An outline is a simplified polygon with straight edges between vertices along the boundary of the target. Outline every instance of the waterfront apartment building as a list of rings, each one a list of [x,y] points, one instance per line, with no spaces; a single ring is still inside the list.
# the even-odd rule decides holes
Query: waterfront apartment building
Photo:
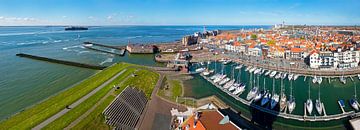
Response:
[[[343,51],[343,50],[339,48],[338,50],[333,52],[331,51],[314,51],[310,53],[309,58],[309,62],[310,68],[319,69],[344,69],[349,68],[358,67],[360,56],[360,51],[354,51],[353,48],[349,50]]]

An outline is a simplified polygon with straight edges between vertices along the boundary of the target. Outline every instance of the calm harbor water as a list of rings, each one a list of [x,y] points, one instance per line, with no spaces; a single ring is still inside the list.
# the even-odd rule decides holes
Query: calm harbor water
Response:
[[[352,109],[347,100],[354,96],[354,89],[355,85],[360,86],[360,81],[354,76],[354,82],[347,78],[347,84],[345,85],[339,82],[338,78],[332,79],[329,84],[328,79],[323,79],[322,85],[316,84],[311,83],[312,78],[308,77],[304,82],[304,77],[299,77],[297,80],[292,82],[293,94],[295,98],[296,102],[296,107],[292,114],[304,115],[304,103],[308,98],[308,94],[309,86],[310,84],[310,97],[313,101],[313,104],[318,97],[319,90],[321,99],[325,106],[326,112],[329,115],[342,113],[342,112],[336,100],[343,99],[346,103],[345,111],[351,111]],[[242,114],[248,117],[252,116],[257,118],[261,121],[256,121],[260,124],[266,124],[270,125],[275,128],[281,128],[302,129],[310,127],[326,127],[326,129],[344,129],[346,124],[347,124],[347,120],[340,120],[324,122],[305,122],[290,120],[268,116],[263,117],[256,114],[255,110],[249,110],[249,106],[247,106],[229,96],[198,75],[196,75],[194,79],[185,82],[186,90],[188,90],[185,96],[200,98],[212,95],[216,95],[225,102],[234,108],[242,112]],[[241,71],[241,81],[246,82],[246,89],[240,97],[246,99],[247,94],[251,87],[250,80],[250,76],[249,72],[245,72],[245,67],[243,67]],[[265,89],[271,92],[272,90],[272,79],[264,76],[260,76],[259,79],[261,91],[263,88],[263,81],[265,78]],[[288,98],[290,94],[290,83],[287,79],[284,80],[285,92]],[[279,94],[280,90],[281,79],[275,81],[275,92]],[[224,70],[227,75],[230,76],[232,72],[232,65],[226,65]],[[220,72],[221,70],[221,64],[217,62],[217,71]],[[319,116],[316,110],[315,105],[312,114]],[[235,78],[239,74],[239,70],[235,70]],[[213,69],[215,65],[214,62],[209,67]],[[359,88],[355,91],[359,94]],[[273,121],[265,122],[273,119]]]
[[[104,65],[110,65],[116,62],[124,61],[137,64],[158,66],[162,64],[158,64],[153,61],[154,55],[131,55],[127,54],[123,57],[116,56],[104,53],[97,52],[86,49],[81,46],[82,42],[87,41],[91,41],[111,45],[126,45],[128,41],[133,42],[147,44],[147,43],[170,42],[180,39],[184,35],[192,34],[194,32],[203,30],[203,26],[123,26],[91,27],[86,31],[64,31],[64,27],[50,27],[41,26],[37,27],[0,27],[0,70],[1,74],[0,79],[0,120],[4,119],[48,97],[65,89],[97,72],[93,70],[55,64],[39,61],[23,58],[16,57],[15,54],[20,52],[25,53],[48,57],[74,61],[78,61],[84,63]],[[270,26],[207,26],[208,30],[220,29],[222,30],[237,29],[266,28]],[[209,91],[209,94],[213,93]]]

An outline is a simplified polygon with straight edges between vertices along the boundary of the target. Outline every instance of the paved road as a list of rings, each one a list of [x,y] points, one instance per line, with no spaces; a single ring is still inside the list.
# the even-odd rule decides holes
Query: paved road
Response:
[[[150,130],[152,129],[161,130],[161,128],[165,125],[169,128],[170,126],[170,124],[158,124],[154,124],[153,120],[158,120],[156,115],[168,116],[172,117],[171,116],[170,110],[173,108],[176,108],[180,110],[180,111],[184,111],[187,109],[181,105],[177,105],[173,103],[168,102],[157,96],[158,89],[161,87],[164,77],[164,76],[165,75],[161,74],[159,79],[153,91],[151,96],[151,100],[148,103],[137,124],[136,128],[140,130]]]
[[[104,87],[106,86],[115,79],[126,71],[128,69],[125,69],[123,70],[107,81],[102,84],[98,87],[92,91],[75,102],[72,104],[68,106],[71,108],[73,108],[77,106],[93,95]],[[65,114],[69,111],[72,109],[70,109],[65,108],[59,112],[51,117],[47,119],[33,128],[31,129],[34,130],[39,130],[41,129],[58,118]]]

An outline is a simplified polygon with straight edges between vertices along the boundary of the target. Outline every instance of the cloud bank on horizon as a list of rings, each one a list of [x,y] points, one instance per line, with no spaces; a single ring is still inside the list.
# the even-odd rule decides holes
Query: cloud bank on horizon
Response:
[[[25,25],[265,25],[281,23],[284,21],[288,24],[331,25],[360,25],[360,14],[358,10],[360,7],[360,2],[356,0],[263,0],[169,0],[75,0],[18,0],[0,0],[0,26]]]

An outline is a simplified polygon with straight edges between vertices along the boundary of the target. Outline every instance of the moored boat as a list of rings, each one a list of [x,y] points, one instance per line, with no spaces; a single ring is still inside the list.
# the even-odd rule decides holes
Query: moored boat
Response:
[[[253,87],[248,94],[246,98],[246,99],[250,101],[251,100],[253,99],[258,91],[258,88],[257,87]]]
[[[319,100],[321,99],[316,99],[315,104],[316,109],[319,115],[322,115],[322,110],[323,110],[321,101]]]
[[[296,98],[291,97],[290,98],[287,103],[288,107],[289,114],[290,113],[292,113],[296,106],[295,99]]]
[[[269,102],[271,95],[267,90],[265,94],[264,95],[264,96],[261,101],[261,106],[263,106]]]
[[[276,71],[272,71],[270,75],[268,76],[271,78],[272,78],[278,73]]]
[[[285,79],[287,77],[287,73],[283,73],[281,76],[282,79]]]
[[[318,77],[317,79],[317,83],[320,84],[322,83],[322,77]]]
[[[300,75],[299,74],[295,74],[293,80],[297,80]]]
[[[226,89],[233,85],[235,81],[235,79],[233,79],[231,80],[224,85],[223,87]]]
[[[294,74],[289,74],[288,76],[288,80],[292,80],[294,76]]]
[[[359,104],[357,100],[354,98],[353,98],[349,100],[349,102],[353,109],[356,109],[354,110],[359,111],[359,107],[358,104]]]
[[[340,82],[343,82],[341,83],[346,84],[346,79],[343,75],[341,78],[340,76]]]
[[[202,68],[198,68],[194,71],[197,73],[200,73],[206,70],[205,68],[201,67]]]
[[[275,77],[275,79],[277,79],[281,78],[282,74],[282,72],[278,73]]]
[[[223,85],[229,81],[230,81],[230,78],[227,77],[225,78],[221,81],[219,83],[220,86]]]
[[[265,76],[267,76],[273,71],[269,70],[263,75]]]
[[[279,95],[278,94],[274,93],[271,99],[271,104],[270,102],[271,109],[274,109],[277,104],[278,104],[279,100]]]
[[[280,102],[280,111],[284,111],[284,110],[286,106],[286,96],[283,92],[281,95]]]

